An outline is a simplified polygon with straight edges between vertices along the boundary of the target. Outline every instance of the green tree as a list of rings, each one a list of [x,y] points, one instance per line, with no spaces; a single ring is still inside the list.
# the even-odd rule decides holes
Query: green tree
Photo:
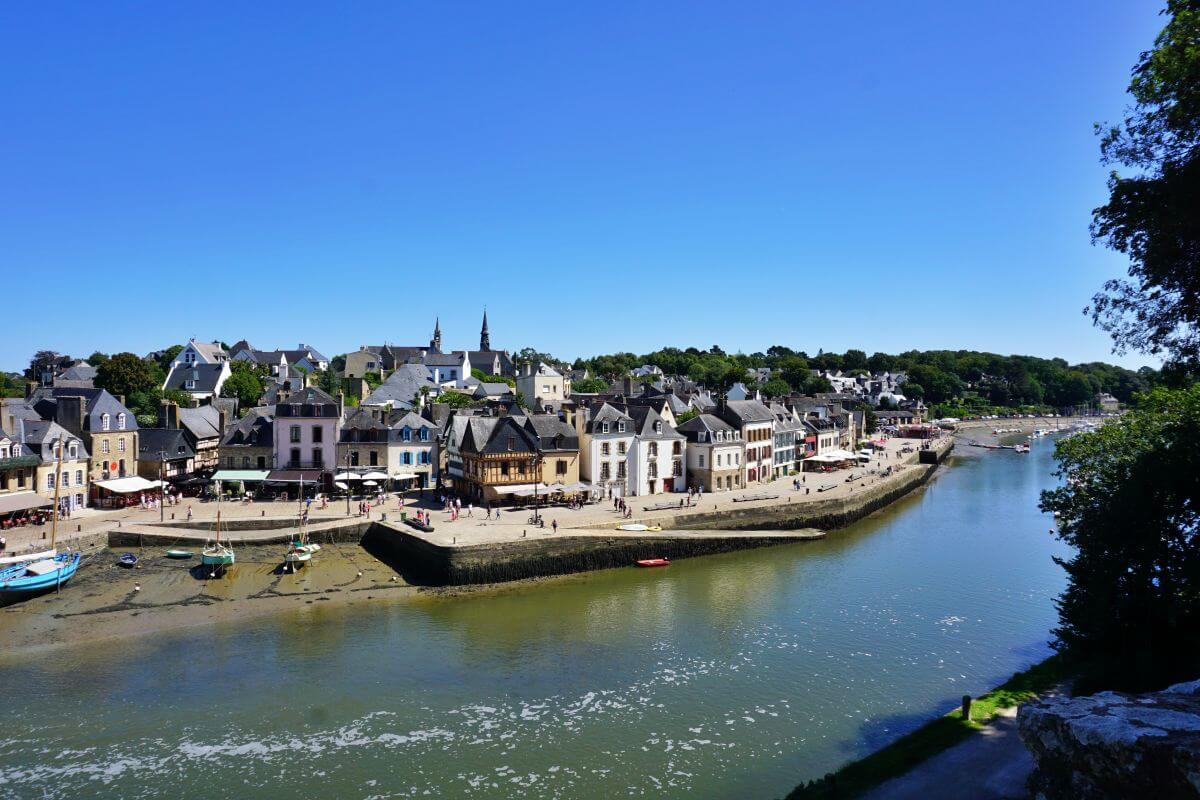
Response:
[[[815,375],[810,375],[804,382],[802,392],[807,395],[815,395],[819,393],[827,393],[833,391],[833,387],[830,381],[826,377]]]
[[[1079,689],[1111,688],[1144,690],[1195,677],[1200,662],[1200,447],[1200,386],[1184,390],[1157,389],[1145,397],[1138,408],[1097,431],[1061,441],[1055,450],[1060,474],[1068,479],[1060,488],[1043,493],[1041,508],[1058,516],[1057,536],[1072,547],[1072,555],[1057,560],[1068,573],[1068,585],[1059,601],[1058,647],[1080,662],[1086,679]]]
[[[1132,168],[1133,174],[1121,175],[1114,169],[1109,179],[1109,201],[1093,212],[1092,238],[1129,257],[1128,280],[1109,280],[1087,310],[1096,325],[1110,332],[1118,353],[1131,349],[1157,354],[1165,352],[1194,370],[1200,363],[1200,212],[1200,71],[1200,4],[1192,0],[1169,0],[1164,13],[1169,19],[1150,50],[1141,54],[1128,89],[1135,103],[1121,123],[1101,131],[1101,162]]]
[[[443,403],[453,408],[463,408],[468,407],[474,404],[474,398],[470,395],[462,392],[452,391],[446,391],[434,401],[438,403]]]
[[[91,366],[96,367],[101,363],[109,359],[108,355],[99,351],[95,351],[85,359]]]
[[[598,378],[588,378],[572,382],[572,393],[579,393],[584,394],[606,392],[610,386],[608,382]]]
[[[159,388],[148,363],[140,357],[132,353],[125,352],[116,354],[98,366],[94,386],[105,389],[114,395],[128,397],[138,392],[147,392]]]
[[[183,349],[183,345],[173,345],[166,348],[159,356],[156,363],[165,375],[170,369],[170,365]]]
[[[776,376],[763,383],[762,390],[769,398],[774,398],[786,396],[792,392],[792,388],[789,383],[780,377]]]
[[[842,369],[847,371],[858,370],[867,370],[869,363],[868,359],[864,351],[857,349],[849,349],[844,354],[842,358]]]
[[[27,380],[36,382],[40,382],[43,373],[49,371],[52,367],[59,360],[60,356],[57,352],[49,350],[42,350],[35,353],[30,362],[29,366],[24,373]]]
[[[694,409],[689,409],[676,415],[676,424],[680,425],[698,416],[700,414]]]
[[[231,374],[222,387],[220,396],[236,398],[242,410],[246,410],[255,406],[263,393],[264,381],[261,371],[246,361],[230,361]]]

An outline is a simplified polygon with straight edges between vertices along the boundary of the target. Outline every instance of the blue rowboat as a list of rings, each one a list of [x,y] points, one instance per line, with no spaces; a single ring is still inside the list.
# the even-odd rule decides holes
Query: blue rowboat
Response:
[[[123,567],[130,568],[136,565],[138,561],[138,557],[132,553],[121,554],[117,561],[117,564]]]
[[[62,553],[50,559],[13,565],[0,570],[0,594],[12,594],[36,592],[61,586],[75,574],[81,559],[81,553]]]

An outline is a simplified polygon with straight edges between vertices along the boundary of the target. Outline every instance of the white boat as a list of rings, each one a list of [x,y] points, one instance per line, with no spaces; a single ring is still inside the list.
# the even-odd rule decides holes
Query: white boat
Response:
[[[220,497],[221,491],[220,482],[217,481],[217,509],[215,529],[215,541],[211,543],[206,542],[201,554],[201,563],[212,568],[212,575],[215,576],[217,572],[235,563],[235,555],[232,547],[222,543],[220,539]]]
[[[304,508],[303,478],[300,483],[300,509],[299,513],[300,521],[296,539],[290,542],[284,557],[285,564],[290,565],[293,571],[309,562],[314,554],[320,550],[320,545],[308,541]]]
[[[53,559],[57,554],[57,549],[52,550],[2,557],[0,557],[0,565],[5,565],[18,563],[28,561],[35,561],[49,559]]]

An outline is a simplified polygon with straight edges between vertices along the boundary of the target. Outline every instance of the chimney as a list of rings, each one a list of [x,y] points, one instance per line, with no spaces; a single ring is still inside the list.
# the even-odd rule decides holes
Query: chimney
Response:
[[[338,410],[338,414],[339,418],[344,415],[345,401],[344,392],[339,391],[337,395]]]
[[[178,404],[172,401],[163,399],[161,403],[159,414],[159,426],[168,429],[178,429],[179,425],[178,412],[179,408]]]
[[[78,436],[83,433],[85,411],[83,403],[83,397],[77,396],[64,396],[57,398],[55,421],[65,429]]]
[[[219,429],[223,436],[228,424],[228,412],[224,406],[218,407],[219,423]]]
[[[634,381],[633,377],[628,375],[624,377],[622,384],[623,388],[623,394],[627,397],[632,397],[634,394]]]

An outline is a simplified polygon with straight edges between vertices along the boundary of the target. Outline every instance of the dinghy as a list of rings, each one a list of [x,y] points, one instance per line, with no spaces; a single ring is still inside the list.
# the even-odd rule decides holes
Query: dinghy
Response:
[[[191,559],[194,555],[193,551],[184,549],[169,549],[165,552],[167,557],[173,559]]]
[[[117,558],[117,565],[122,567],[129,568],[136,566],[139,557],[132,553],[126,553]]]
[[[638,523],[624,523],[616,526],[617,530],[636,532],[656,532],[662,530],[661,526],[654,526]]]
[[[669,566],[670,562],[667,558],[653,558],[649,559],[636,560],[636,566],[641,567],[649,568],[652,567],[664,567]]]

